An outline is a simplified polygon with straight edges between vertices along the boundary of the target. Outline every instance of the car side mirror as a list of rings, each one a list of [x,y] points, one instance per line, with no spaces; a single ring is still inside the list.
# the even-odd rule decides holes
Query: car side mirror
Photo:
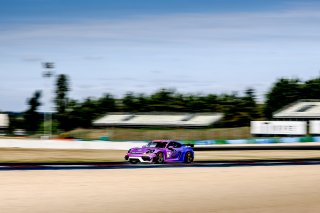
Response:
[[[171,146],[168,146],[168,149],[173,149],[175,147]]]

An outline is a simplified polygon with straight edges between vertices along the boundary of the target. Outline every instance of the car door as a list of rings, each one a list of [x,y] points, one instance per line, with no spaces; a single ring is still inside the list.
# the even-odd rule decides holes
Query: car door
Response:
[[[167,159],[174,160],[179,160],[182,154],[182,145],[180,143],[174,142],[170,142],[167,146]]]

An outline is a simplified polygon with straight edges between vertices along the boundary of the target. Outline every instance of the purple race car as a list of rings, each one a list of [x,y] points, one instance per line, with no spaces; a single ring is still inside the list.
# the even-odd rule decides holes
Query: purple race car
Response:
[[[140,162],[143,163],[154,163],[161,164],[167,162],[180,162],[189,163],[193,162],[194,158],[194,153],[193,148],[192,150],[193,145],[187,144],[181,144],[180,142],[172,140],[153,140],[146,145],[141,148],[131,148],[125,156],[125,160],[127,160],[131,163],[135,164]]]

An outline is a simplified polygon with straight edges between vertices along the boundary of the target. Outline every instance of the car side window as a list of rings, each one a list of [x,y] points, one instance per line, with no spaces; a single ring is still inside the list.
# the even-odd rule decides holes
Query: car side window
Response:
[[[175,147],[174,144],[174,142],[170,142],[167,146],[168,148],[170,146]]]
[[[181,148],[182,145],[180,143],[174,142],[174,146],[173,144],[174,148]]]
[[[174,148],[180,148],[182,145],[180,143],[174,142],[170,142],[168,146],[168,147],[171,146]]]

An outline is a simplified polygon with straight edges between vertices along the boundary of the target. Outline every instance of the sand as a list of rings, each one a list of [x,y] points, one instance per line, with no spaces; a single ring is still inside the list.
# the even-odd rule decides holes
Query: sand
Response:
[[[240,212],[250,213],[267,212],[302,212],[307,213],[320,211],[320,166],[280,166],[274,167],[268,166],[266,167],[238,167],[216,168],[163,168],[141,169],[91,170],[61,170],[27,171],[0,171],[0,212],[9,213],[17,213],[21,212],[28,213],[55,213],[60,212],[67,213],[150,212],[156,213],[161,212],[221,212],[225,213]]]

